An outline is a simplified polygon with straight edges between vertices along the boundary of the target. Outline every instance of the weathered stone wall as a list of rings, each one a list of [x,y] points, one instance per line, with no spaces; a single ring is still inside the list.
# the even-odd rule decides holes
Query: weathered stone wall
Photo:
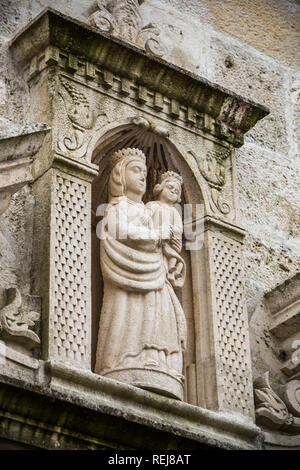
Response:
[[[299,46],[300,3],[296,0],[183,0],[146,0],[141,9],[144,22],[156,22],[162,30],[162,37],[167,47],[165,59],[202,76],[232,91],[266,106],[270,109],[270,115],[255,126],[247,136],[245,144],[238,152],[238,180],[240,187],[240,203],[244,226],[247,232],[245,247],[247,296],[253,334],[254,368],[257,373],[271,367],[274,354],[278,354],[275,343],[271,345],[274,353],[259,358],[262,346],[270,350],[270,339],[267,333],[267,318],[258,317],[255,311],[265,293],[300,269],[300,167],[300,95]],[[0,114],[20,124],[32,122],[26,83],[15,71],[8,53],[8,42],[16,32],[37,15],[47,5],[83,21],[89,16],[95,2],[91,0],[1,0],[0,18]],[[28,291],[30,283],[30,258],[33,200],[30,187],[26,187],[14,196],[8,212],[0,218],[0,286],[21,285],[23,290]]]

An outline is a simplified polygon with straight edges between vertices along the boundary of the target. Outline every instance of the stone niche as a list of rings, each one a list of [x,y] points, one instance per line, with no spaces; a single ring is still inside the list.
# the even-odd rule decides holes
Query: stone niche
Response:
[[[240,224],[234,148],[243,145],[243,135],[268,113],[267,109],[208,82],[157,57],[145,43],[132,43],[99,30],[96,21],[90,27],[48,8],[12,40],[10,48],[15,66],[28,82],[32,117],[35,122],[46,122],[51,129],[32,164],[33,188],[36,203],[35,209],[32,278],[32,294],[42,298],[41,356],[28,372],[25,388],[41,392],[45,399],[50,396],[68,404],[71,415],[76,416],[75,406],[97,411],[98,419],[105,421],[104,414],[128,422],[127,430],[116,438],[125,448],[137,440],[138,431],[147,428],[149,434],[165,432],[172,448],[181,448],[170,443],[176,434],[188,448],[220,447],[225,448],[260,448],[262,431],[254,424],[254,406],[248,324],[244,295],[242,246],[245,232]],[[151,200],[151,191],[162,171],[173,170],[183,177],[182,204],[202,205],[203,213],[192,212],[191,229],[201,220],[203,243],[196,249],[187,249],[189,240],[184,240],[182,254],[187,266],[185,287],[177,292],[186,315],[188,337],[184,360],[184,399],[180,401],[94,374],[96,348],[103,290],[99,258],[99,240],[96,235],[98,205],[106,203],[110,159],[115,151],[131,147],[142,150],[147,157],[148,187],[144,202]],[[81,444],[59,434],[61,448],[111,447],[110,433],[88,431],[83,424]],[[23,444],[44,446],[32,438],[31,430],[21,433]],[[6,382],[15,385],[8,358],[5,369]],[[50,426],[43,415],[43,429],[48,426],[48,447],[54,446]],[[4,439],[11,438],[9,424]],[[19,363],[18,375],[22,378],[22,367]],[[93,445],[87,435],[93,435]]]

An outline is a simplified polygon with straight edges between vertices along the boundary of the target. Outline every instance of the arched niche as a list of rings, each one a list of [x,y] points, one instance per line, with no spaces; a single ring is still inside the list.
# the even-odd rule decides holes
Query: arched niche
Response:
[[[96,231],[97,225],[101,219],[96,214],[98,206],[108,202],[108,183],[110,172],[109,160],[113,153],[120,149],[132,147],[141,149],[147,157],[147,191],[143,199],[145,203],[153,199],[152,191],[154,186],[158,181],[159,175],[168,170],[177,171],[183,178],[182,207],[188,203],[194,209],[198,203],[204,206],[203,195],[192,171],[174,143],[166,136],[158,135],[150,130],[131,123],[124,123],[104,130],[97,140],[92,156],[92,163],[99,167],[99,176],[95,178],[92,184],[92,369],[94,371],[100,314],[101,310],[103,293],[103,282],[100,265],[100,241],[97,236]],[[187,274],[184,287],[175,292],[182,303],[187,320],[188,330],[187,348],[184,357],[184,374],[186,378],[185,395],[185,401],[194,404],[198,404],[196,388],[196,348],[194,296],[197,286],[193,285],[192,264],[193,251],[185,250],[185,243],[183,243],[182,255],[186,262],[187,268]]]

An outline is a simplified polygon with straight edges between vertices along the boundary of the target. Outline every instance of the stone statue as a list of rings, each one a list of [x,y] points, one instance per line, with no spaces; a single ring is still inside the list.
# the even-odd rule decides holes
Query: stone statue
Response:
[[[146,171],[145,156],[140,150],[130,148],[117,151],[112,158],[113,166],[109,182],[109,204],[102,223],[102,233],[100,245],[102,271],[104,282],[104,295],[100,320],[95,373],[178,399],[183,399],[183,352],[186,342],[186,321],[182,307],[173,289],[173,285],[184,285],[185,264],[179,254],[181,243],[182,221],[178,219],[179,214],[172,205],[180,198],[181,184],[179,175],[169,173],[164,177],[155,192],[160,194],[160,200],[145,206],[142,200],[146,190]],[[163,224],[159,219],[159,215],[167,210],[171,215]],[[172,196],[166,195],[166,191],[175,192]]]

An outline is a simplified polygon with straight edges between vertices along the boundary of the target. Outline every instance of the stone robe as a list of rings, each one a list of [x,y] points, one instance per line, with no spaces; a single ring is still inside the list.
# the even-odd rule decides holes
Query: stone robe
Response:
[[[150,369],[162,371],[172,376],[178,380],[182,380],[182,353],[186,340],[186,322],[182,307],[167,277],[167,265],[162,248],[158,241],[158,233],[153,227],[151,222],[144,222],[145,208],[144,203],[134,203],[124,196],[117,199],[116,203],[109,206],[103,225],[103,234],[101,242],[101,265],[104,281],[104,295],[100,321],[95,373],[109,376],[109,372],[125,369]]]

